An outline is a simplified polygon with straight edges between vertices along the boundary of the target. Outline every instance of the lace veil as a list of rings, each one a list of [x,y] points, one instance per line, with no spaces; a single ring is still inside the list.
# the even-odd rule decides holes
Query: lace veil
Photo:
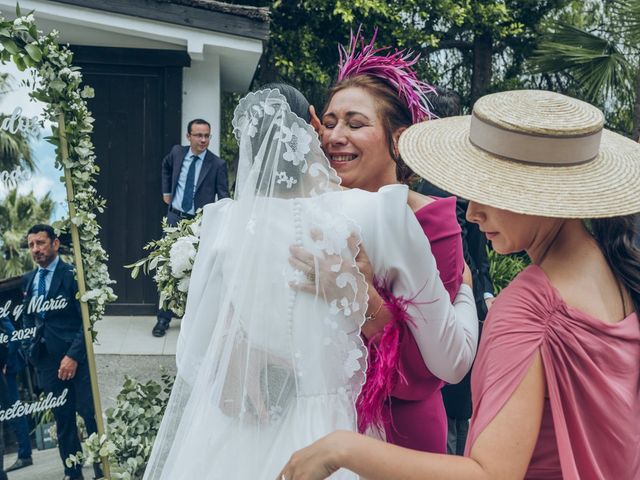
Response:
[[[364,380],[366,353],[359,335],[367,304],[366,284],[355,263],[360,237],[359,228],[341,209],[340,180],[322,152],[316,133],[307,123],[291,111],[286,99],[276,88],[250,93],[240,101],[234,115],[233,126],[240,153],[234,200],[226,200],[206,206],[200,231],[201,241],[192,274],[187,303],[178,344],[176,381],[144,478],[272,478],[294,450],[337,428],[355,429],[355,402]],[[314,255],[310,265],[290,265],[290,246],[300,246]],[[235,456],[233,448],[251,449],[244,461]],[[308,292],[291,288],[292,283],[306,284]],[[225,477],[208,474],[212,470],[223,472]]]

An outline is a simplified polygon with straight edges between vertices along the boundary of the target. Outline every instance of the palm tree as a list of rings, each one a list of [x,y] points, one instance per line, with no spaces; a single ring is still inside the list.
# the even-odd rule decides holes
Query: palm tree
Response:
[[[0,203],[0,279],[21,275],[35,266],[26,247],[26,234],[29,228],[35,224],[49,222],[55,204],[48,193],[39,201],[32,192],[26,195],[19,195],[14,188]]]
[[[25,135],[19,131],[15,133],[0,129],[0,171],[11,171],[20,166],[33,172],[35,166],[29,142],[31,138]],[[11,91],[10,80],[9,74],[5,73],[0,73],[0,95],[4,95]],[[0,124],[8,115],[4,114],[0,114]]]
[[[21,132],[11,133],[0,129],[0,171],[11,171],[20,166],[31,171],[35,170],[35,164],[32,157],[29,141]],[[0,123],[7,116],[0,114]]]
[[[637,141],[640,137],[640,66],[638,59],[640,52],[640,0],[618,0],[611,3],[608,15],[598,27],[591,31],[564,23],[555,23],[540,43],[531,60],[535,71],[544,75],[560,74],[568,81],[567,85],[583,99],[600,106],[606,111],[613,112],[608,118],[617,120],[617,125],[612,127],[625,131]],[[626,114],[633,125],[623,125]]]

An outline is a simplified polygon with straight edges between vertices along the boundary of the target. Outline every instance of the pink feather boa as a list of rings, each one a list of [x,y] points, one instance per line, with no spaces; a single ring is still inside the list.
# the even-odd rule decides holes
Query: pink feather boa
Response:
[[[367,341],[368,355],[368,363],[366,377],[366,381],[356,402],[356,408],[358,416],[358,430],[364,433],[369,427],[381,431],[383,427],[383,411],[386,401],[390,396],[398,381],[406,382],[399,370],[400,350],[400,345],[403,335],[411,334],[406,327],[412,320],[407,312],[407,308],[413,301],[399,297],[394,297],[390,290],[380,285],[376,281],[375,288],[383,299],[383,304],[393,317],[385,326],[382,332]]]

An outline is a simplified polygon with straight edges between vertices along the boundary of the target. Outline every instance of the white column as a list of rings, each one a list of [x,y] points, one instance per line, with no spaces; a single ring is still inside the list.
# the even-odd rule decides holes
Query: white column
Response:
[[[218,55],[205,53],[202,60],[192,59],[191,68],[183,68],[182,132],[182,143],[186,142],[187,125],[189,121],[195,118],[202,118],[210,123],[212,136],[209,149],[219,156],[220,146],[220,106],[221,102],[220,71],[220,59]]]

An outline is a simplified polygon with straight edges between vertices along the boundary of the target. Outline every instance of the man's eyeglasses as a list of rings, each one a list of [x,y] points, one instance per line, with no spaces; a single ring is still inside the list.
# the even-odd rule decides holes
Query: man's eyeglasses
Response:
[[[211,138],[211,134],[189,134],[190,137],[194,137],[200,139],[209,139]]]

